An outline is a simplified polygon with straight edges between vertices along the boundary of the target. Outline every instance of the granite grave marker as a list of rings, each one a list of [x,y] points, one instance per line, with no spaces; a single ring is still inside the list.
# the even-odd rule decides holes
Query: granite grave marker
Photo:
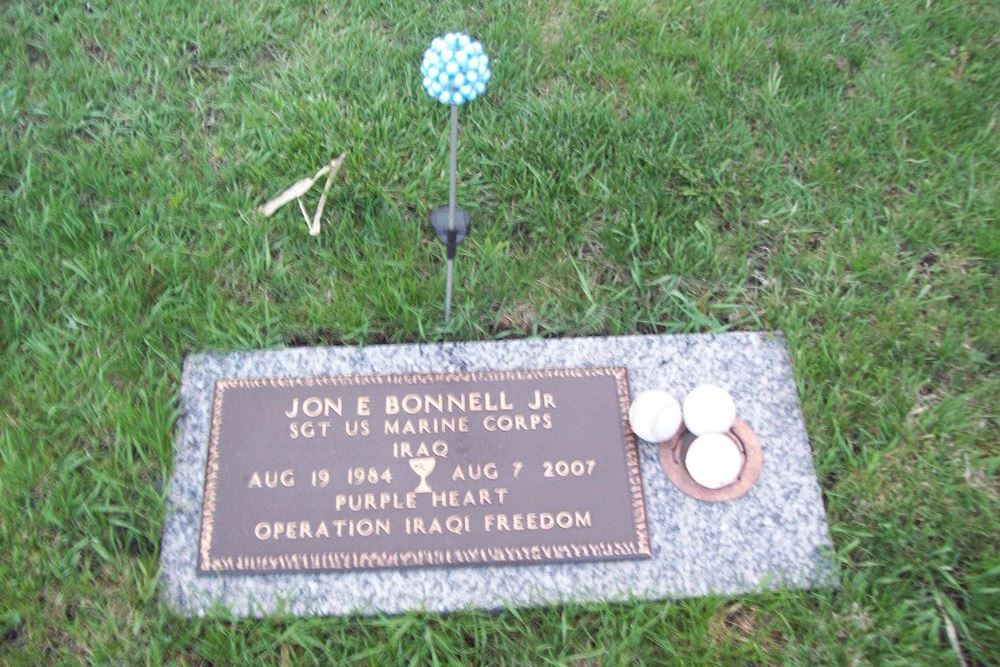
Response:
[[[161,554],[161,587],[166,602],[182,614],[204,614],[219,605],[238,615],[263,615],[280,609],[293,614],[398,613],[415,609],[432,611],[637,598],[649,599],[835,585],[828,532],[789,359],[780,334],[744,333],[717,335],[649,336],[300,349],[191,355],[184,364],[175,454]],[[700,382],[712,382],[728,389],[765,449],[765,465],[756,484],[743,496],[727,502],[705,503],[683,493],[666,478],[656,445],[636,440],[624,420],[630,396],[650,388],[667,388],[679,396]]]

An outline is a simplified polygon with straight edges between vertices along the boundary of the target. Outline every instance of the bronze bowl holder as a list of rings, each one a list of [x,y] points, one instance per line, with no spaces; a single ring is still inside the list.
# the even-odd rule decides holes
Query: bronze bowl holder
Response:
[[[684,462],[688,448],[695,438],[693,434],[683,429],[671,439],[660,444],[659,455],[660,464],[668,478],[682,492],[696,499],[709,502],[722,502],[736,499],[746,494],[758,480],[763,466],[763,452],[760,440],[745,421],[737,419],[729,432],[725,434],[735,442],[740,449],[743,459],[743,466],[736,481],[726,486],[716,489],[711,489],[698,484],[691,476],[687,470]]]

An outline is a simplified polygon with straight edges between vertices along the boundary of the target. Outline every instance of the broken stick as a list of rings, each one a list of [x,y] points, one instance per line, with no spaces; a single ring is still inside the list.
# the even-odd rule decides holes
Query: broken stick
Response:
[[[328,173],[330,169],[330,165],[326,165],[319,170],[312,178],[305,178],[298,181],[274,198],[258,208],[258,211],[266,217],[270,217],[279,209],[290,201],[299,197],[306,193],[315,183],[319,178]]]
[[[346,157],[346,151],[329,163],[328,170],[327,179],[318,204],[312,223],[309,227],[309,231],[310,235],[315,236],[319,234],[320,230],[320,223],[329,190],[333,180]]]

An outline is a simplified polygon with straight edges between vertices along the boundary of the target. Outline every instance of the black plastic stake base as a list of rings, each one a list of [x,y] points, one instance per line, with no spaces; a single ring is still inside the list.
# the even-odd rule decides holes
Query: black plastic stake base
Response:
[[[458,245],[462,242],[469,233],[471,228],[470,215],[458,206],[455,211],[455,230],[448,230],[448,223],[449,211],[446,205],[432,210],[429,215],[429,221],[435,236],[447,247],[447,257],[453,260]]]

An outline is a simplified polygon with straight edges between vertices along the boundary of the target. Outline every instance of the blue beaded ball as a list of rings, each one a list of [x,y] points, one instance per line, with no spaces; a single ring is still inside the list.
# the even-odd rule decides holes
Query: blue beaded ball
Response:
[[[422,82],[424,88],[430,96],[444,104],[458,106],[474,99],[483,93],[491,76],[489,65],[489,59],[480,43],[464,33],[454,32],[435,38],[424,54],[421,66]]]

